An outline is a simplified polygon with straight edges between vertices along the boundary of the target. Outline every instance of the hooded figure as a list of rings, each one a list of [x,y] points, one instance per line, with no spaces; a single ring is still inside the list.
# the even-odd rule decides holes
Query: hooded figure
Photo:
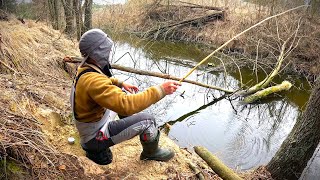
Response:
[[[105,165],[112,162],[112,153],[110,147],[139,135],[143,150],[140,157],[141,160],[147,160],[168,161],[174,156],[174,152],[168,149],[163,149],[158,146],[160,136],[160,132],[156,126],[156,122],[154,116],[140,112],[163,98],[163,97],[176,91],[178,85],[180,85],[178,82],[170,81],[154,86],[150,87],[143,91],[135,94],[127,94],[121,88],[129,92],[138,92],[138,87],[119,80],[111,76],[109,59],[113,45],[113,41],[100,29],[92,29],[83,34],[79,43],[79,48],[84,58],[79,67],[77,73],[72,89],[71,98],[71,102],[75,123],[79,133],[82,147],[86,152],[87,157],[98,164]],[[114,121],[115,112],[124,118]]]
[[[109,38],[107,34],[105,34],[102,30],[98,29],[91,29],[82,35],[82,36],[79,43],[79,48],[81,53],[84,58],[84,59],[81,65],[90,57],[90,58],[95,60],[100,67],[103,73],[109,77],[113,76],[112,75],[110,71],[111,68],[110,63],[110,59],[113,45],[113,41]]]

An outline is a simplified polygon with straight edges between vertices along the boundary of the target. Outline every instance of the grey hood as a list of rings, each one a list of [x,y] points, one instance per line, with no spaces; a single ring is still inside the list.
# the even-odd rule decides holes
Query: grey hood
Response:
[[[91,29],[83,34],[80,40],[79,44],[79,48],[81,53],[85,58],[83,62],[89,57],[97,62],[100,67],[104,73],[110,77],[112,76],[110,69],[111,68],[109,60],[111,53],[112,47],[114,43],[113,42],[102,30],[98,29]]]

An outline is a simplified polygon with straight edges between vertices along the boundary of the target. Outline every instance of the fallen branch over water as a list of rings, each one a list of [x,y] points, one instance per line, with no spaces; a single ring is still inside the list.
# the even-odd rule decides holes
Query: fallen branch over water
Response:
[[[288,81],[284,81],[279,85],[273,86],[262,90],[255,93],[249,96],[245,97],[243,101],[246,103],[252,103],[269,95],[270,94],[280,92],[285,90],[289,90],[291,88],[292,84]]]
[[[270,74],[262,81],[255,85],[244,91],[239,93],[240,94],[243,96],[244,96],[255,93],[260,90],[268,86],[269,84],[278,73],[285,58],[285,50],[287,42],[286,40],[282,45],[280,54],[278,58],[277,65],[274,70],[273,70],[271,74]]]
[[[119,65],[113,64],[110,66],[114,69],[116,69],[122,71],[133,73],[141,75],[145,75],[150,76],[173,80],[179,81],[181,78],[169,75],[170,74],[162,74],[162,73],[146,71],[132,68],[128,67],[121,66]],[[190,80],[186,80],[186,79],[182,82],[185,82],[203,87],[217,90],[222,91],[228,93],[232,93],[235,91],[231,90],[228,90],[220,87],[214,86],[209,85],[205,84]],[[72,63],[80,63],[82,59],[83,58],[77,57],[66,57],[62,60],[65,62]]]
[[[200,146],[195,146],[194,148],[196,153],[208,164],[213,171],[219,175],[219,177],[220,177],[225,180],[242,180],[236,173],[225,165],[215,156],[211,153],[205,148]]]
[[[299,22],[296,31],[286,40],[284,42],[281,47],[280,54],[278,58],[277,64],[273,71],[262,81],[246,90],[239,93],[239,94],[243,96],[248,96],[242,100],[246,103],[252,103],[256,101],[269,95],[270,94],[290,89],[292,85],[289,81],[285,81],[281,83],[283,84],[275,86],[267,88],[266,88],[274,78],[278,74],[280,70],[284,60],[292,51],[292,50],[296,48],[299,43],[299,38],[296,42],[297,36],[297,34],[300,26]],[[287,44],[290,40],[291,41],[291,45],[287,48]]]
[[[178,81],[181,79],[178,77],[172,76],[168,74],[164,74],[160,73],[147,71],[141,70],[136,69],[122,66],[118,65],[112,64],[112,68],[123,71],[128,72],[129,72],[141,75],[145,75],[157,77],[165,79],[169,79]],[[220,87],[210,85],[201,83],[194,81],[185,79],[183,82],[185,82],[196,85],[201,86],[207,88],[213,89],[221,91],[228,93],[232,93],[233,91],[234,90],[230,90],[224,89]]]

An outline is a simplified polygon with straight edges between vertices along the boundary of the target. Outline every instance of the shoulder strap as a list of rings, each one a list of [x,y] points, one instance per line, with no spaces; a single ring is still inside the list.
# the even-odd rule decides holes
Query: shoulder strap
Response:
[[[84,74],[88,72],[95,72],[100,73],[96,70],[91,68],[87,69],[86,69],[80,73],[75,78],[74,87],[71,89],[73,89],[72,92],[71,100],[72,106],[74,117],[76,120],[75,116],[76,118],[76,113],[74,109],[75,105],[75,89],[78,81],[80,77]]]
[[[88,72],[95,72],[100,73],[96,70],[91,68],[87,69],[86,69],[80,73],[79,73],[78,77],[77,75],[75,79],[75,84],[74,86],[75,88],[80,77],[84,74]]]

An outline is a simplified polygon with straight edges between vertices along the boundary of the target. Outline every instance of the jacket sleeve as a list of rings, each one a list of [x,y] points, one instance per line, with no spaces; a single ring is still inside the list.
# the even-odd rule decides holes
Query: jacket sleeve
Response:
[[[121,115],[128,116],[139,112],[143,110],[162,99],[166,95],[160,86],[160,85],[151,87],[143,91],[136,94],[127,94],[118,87],[114,85],[111,79],[101,74],[93,73],[89,76],[89,72],[86,77],[85,82],[89,96],[98,104],[101,106],[116,112]]]
[[[113,85],[115,85],[121,88],[122,88],[122,85],[123,81],[116,78],[110,78],[111,81]]]

